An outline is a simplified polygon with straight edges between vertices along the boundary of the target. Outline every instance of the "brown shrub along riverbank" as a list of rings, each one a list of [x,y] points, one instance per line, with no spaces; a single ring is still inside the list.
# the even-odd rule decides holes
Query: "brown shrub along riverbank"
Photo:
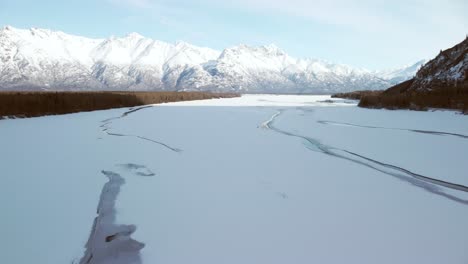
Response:
[[[31,117],[47,115],[65,114],[86,111],[101,110],[114,108],[139,106],[142,105],[181,101],[209,99],[216,98],[228,98],[240,96],[232,93],[187,92],[0,92],[0,117]]]
[[[332,97],[351,99],[360,99],[359,106],[367,108],[405,109],[418,110],[426,110],[429,108],[439,108],[457,110],[461,110],[463,113],[468,114],[468,82],[464,81],[455,83],[443,82],[434,83],[429,90],[418,90],[420,91],[409,90],[414,80],[409,80],[383,91],[361,91],[346,93],[341,93],[333,95]]]
[[[412,91],[408,92],[407,89],[408,84],[403,83],[398,87],[394,87],[386,91],[379,95],[371,95],[363,96],[358,106],[371,108],[402,109],[425,110],[429,108],[439,108],[459,110],[466,114],[468,113],[468,84],[464,83],[456,85],[452,85],[444,87],[438,87],[429,91]]]
[[[364,90],[362,91],[356,91],[345,93],[340,93],[334,94],[330,97],[335,98],[341,98],[346,99],[359,100],[364,96],[374,96],[379,95],[384,91],[379,90],[375,91],[370,91]]]

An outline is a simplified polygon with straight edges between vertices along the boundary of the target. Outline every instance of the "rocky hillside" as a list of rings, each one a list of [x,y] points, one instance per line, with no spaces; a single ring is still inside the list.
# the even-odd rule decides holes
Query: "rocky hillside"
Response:
[[[440,52],[438,56],[426,64],[418,71],[410,88],[409,91],[432,91],[436,89],[442,89],[447,86],[452,86],[461,85],[467,81],[468,81],[468,35],[462,42],[451,48]]]
[[[440,54],[423,66],[416,74],[414,78],[394,86],[390,88],[378,95],[363,96],[359,106],[377,108],[388,108],[392,109],[401,108],[408,108],[418,110],[426,109],[429,107],[438,108],[459,109],[468,114],[468,35],[462,42],[451,48],[440,52]]]

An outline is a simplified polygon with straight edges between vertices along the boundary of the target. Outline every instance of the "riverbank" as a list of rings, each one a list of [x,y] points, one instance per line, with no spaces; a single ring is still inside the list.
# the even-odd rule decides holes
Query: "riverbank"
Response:
[[[407,91],[412,84],[412,80],[409,80],[384,91],[361,91],[336,94],[331,97],[360,100],[358,106],[360,107],[381,109],[382,108],[394,110],[397,109],[405,109],[423,111],[434,108],[454,110],[458,110],[465,114],[468,114],[468,85],[465,84],[456,86],[437,87],[435,89],[424,91]]]
[[[70,113],[126,107],[131,107],[143,105],[182,101],[210,99],[217,98],[230,98],[239,96],[238,94],[230,93],[189,92],[0,92],[0,118],[5,117],[32,117],[48,115],[66,114]]]

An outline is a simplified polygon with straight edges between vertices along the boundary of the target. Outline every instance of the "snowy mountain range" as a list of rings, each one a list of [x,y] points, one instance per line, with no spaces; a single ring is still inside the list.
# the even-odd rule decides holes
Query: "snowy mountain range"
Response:
[[[199,47],[183,42],[172,44],[143,37],[135,32],[121,38],[93,39],[66,34],[62,32],[36,28],[20,29],[7,26],[0,29],[0,90],[168,90],[187,91],[202,90],[249,93],[327,93],[369,89],[384,89],[402,81],[412,78],[424,62],[422,61],[397,69],[374,72],[316,59],[301,59],[293,58],[274,45],[255,47],[240,45],[220,51]]]

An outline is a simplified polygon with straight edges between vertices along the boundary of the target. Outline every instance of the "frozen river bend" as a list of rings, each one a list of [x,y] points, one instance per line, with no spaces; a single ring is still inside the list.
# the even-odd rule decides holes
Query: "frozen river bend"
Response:
[[[0,200],[2,235],[0,254],[4,263],[117,263],[257,263],[468,263],[468,117],[448,111],[424,112],[361,109],[343,100],[330,101],[328,96],[293,96],[251,95],[238,98],[187,102],[28,119],[0,120],[0,149],[1,171]]]

